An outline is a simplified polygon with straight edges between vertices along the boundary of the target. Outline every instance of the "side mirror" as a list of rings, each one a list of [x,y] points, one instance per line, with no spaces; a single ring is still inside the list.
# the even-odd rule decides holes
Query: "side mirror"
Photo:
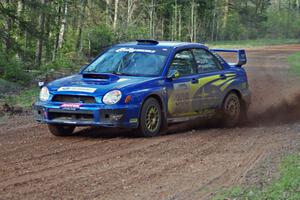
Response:
[[[45,82],[41,81],[39,82],[38,83],[38,87],[41,88],[44,86],[45,86]]]
[[[170,70],[167,77],[169,79],[176,79],[180,77],[180,72],[179,74],[178,70],[174,69],[172,70]]]

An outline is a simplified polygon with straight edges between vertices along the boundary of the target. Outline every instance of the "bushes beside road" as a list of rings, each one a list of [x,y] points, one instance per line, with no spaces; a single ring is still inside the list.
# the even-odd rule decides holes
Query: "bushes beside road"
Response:
[[[300,78],[300,52],[296,53],[288,57],[288,61],[290,66],[291,71],[294,73],[296,73]]]

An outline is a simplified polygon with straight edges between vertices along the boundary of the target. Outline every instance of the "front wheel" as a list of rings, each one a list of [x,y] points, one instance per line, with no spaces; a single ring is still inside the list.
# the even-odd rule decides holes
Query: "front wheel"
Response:
[[[162,113],[160,105],[157,100],[153,98],[150,98],[146,100],[142,107],[140,118],[139,128],[139,132],[141,136],[146,137],[151,137],[158,136],[160,133],[160,131],[162,123]]]
[[[228,127],[233,127],[237,125],[239,123],[241,115],[241,103],[239,98],[237,94],[232,92],[227,95],[223,103],[222,112],[222,120],[223,126]]]
[[[51,133],[56,136],[68,136],[72,135],[73,131],[74,133],[75,126],[70,126],[56,125],[52,125],[48,124],[48,128]]]

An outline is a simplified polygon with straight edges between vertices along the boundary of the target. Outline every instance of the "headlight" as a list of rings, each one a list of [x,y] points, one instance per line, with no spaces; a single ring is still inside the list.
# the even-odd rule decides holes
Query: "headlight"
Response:
[[[48,88],[46,87],[42,87],[42,89],[41,89],[39,97],[41,101],[47,101],[48,100],[50,95],[49,92]]]
[[[105,94],[103,98],[103,102],[106,104],[110,105],[115,104],[120,101],[120,100],[122,96],[122,95],[121,91],[117,90],[112,90],[114,91],[111,91]]]

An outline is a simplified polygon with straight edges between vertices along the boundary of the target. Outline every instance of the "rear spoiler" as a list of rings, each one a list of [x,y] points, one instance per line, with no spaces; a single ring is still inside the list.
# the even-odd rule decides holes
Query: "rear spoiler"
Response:
[[[247,62],[246,51],[243,49],[238,50],[226,49],[211,49],[211,51],[218,53],[218,52],[229,53],[236,53],[237,55],[236,60],[237,58],[237,62],[235,63],[229,63],[229,65],[233,66],[240,67],[246,64]]]

